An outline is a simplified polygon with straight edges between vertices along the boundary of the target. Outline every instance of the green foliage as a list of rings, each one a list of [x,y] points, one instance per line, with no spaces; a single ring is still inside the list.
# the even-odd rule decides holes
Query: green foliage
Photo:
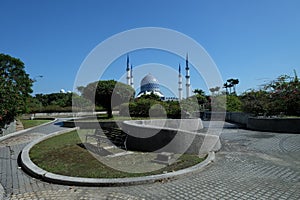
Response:
[[[261,90],[255,91],[254,89],[243,94],[241,97],[242,102],[243,102],[242,106],[242,110],[247,113],[251,113],[257,115],[261,115],[267,113],[269,109],[269,103],[270,101],[268,92]]]
[[[120,116],[142,117],[161,117],[166,118],[164,117],[173,118],[181,118],[181,108],[179,102],[175,101],[170,101],[164,102],[160,100],[159,101],[159,97],[151,95],[144,95],[139,98],[135,99],[129,103],[125,103],[120,106]]]
[[[265,85],[264,90],[257,91],[253,90],[247,92],[242,95],[243,109],[246,112],[252,113],[256,115],[264,114],[269,115],[279,115],[283,114],[287,115],[300,116],[300,84],[297,75],[295,71],[295,77],[292,77],[285,75],[280,76],[275,80]]]
[[[167,116],[169,118],[181,118],[181,109],[180,105],[178,101],[168,101],[170,102],[166,102],[166,106]]]
[[[99,106],[97,106],[95,107],[90,100],[87,99],[74,93],[73,96],[73,111],[87,111],[100,110],[100,111],[104,110],[103,107]]]
[[[35,98],[41,103],[42,103],[43,106],[56,105],[60,107],[71,107],[72,105],[72,97],[73,93],[53,93],[49,94],[37,94]]]
[[[44,113],[59,112],[71,112],[72,110],[72,96],[77,94],[69,93],[52,93],[50,94],[36,94],[36,96],[27,98],[27,102],[28,108],[27,113],[46,112]]]
[[[217,112],[225,112],[226,110],[226,95],[221,94],[219,95],[211,96],[210,107],[212,111]]]
[[[149,111],[149,116],[152,117],[159,117],[166,118],[167,116],[166,110],[165,109],[163,105],[164,104],[156,104],[152,105]]]
[[[241,112],[242,110],[242,103],[238,96],[234,95],[227,95],[226,98],[226,111],[229,112]]]
[[[109,119],[111,116],[112,118],[112,108],[121,104],[125,102],[128,102],[133,98],[134,94],[134,89],[128,85],[112,80],[107,80],[103,81],[99,81],[88,84],[85,88],[81,88],[82,94],[82,96],[91,101],[94,105],[104,107],[107,111]]]
[[[181,108],[183,112],[193,113],[194,112],[199,112],[200,110],[200,105],[203,105],[200,103],[198,103],[198,99],[199,100],[201,101],[202,97],[203,96],[197,95],[193,96],[192,96],[186,99],[183,99],[180,103]],[[201,98],[199,99],[197,98],[196,96],[197,96]]]
[[[32,91],[31,87],[33,81],[29,77],[29,76],[25,71],[24,67],[24,63],[20,60],[4,54],[0,54],[0,127],[2,127],[6,124],[12,121],[17,115],[22,113],[26,111],[26,100],[29,95]]]
[[[236,87],[235,87],[238,83],[239,85],[239,81],[240,80],[236,79],[230,78],[232,79],[228,79],[226,83],[223,84],[225,85],[223,85],[226,90],[226,94],[236,94]],[[233,92],[232,93],[231,88],[233,88]],[[228,89],[229,87],[229,91],[228,93]]]
[[[220,90],[220,88],[221,87],[217,86],[213,88],[211,88],[209,89],[213,96],[214,95],[216,94],[214,93],[218,93]]]
[[[75,93],[52,93],[50,94],[37,94],[35,97],[31,97],[31,96],[27,98],[27,104],[28,106],[27,113],[32,113],[43,112],[45,113],[60,112],[85,111],[91,111],[95,109],[93,105],[92,105],[90,101],[80,96]]]
[[[151,99],[144,98],[140,98],[138,99],[137,99],[133,102],[129,103],[129,106],[130,116],[139,117],[149,117],[149,111],[152,105],[159,103],[158,101]]]

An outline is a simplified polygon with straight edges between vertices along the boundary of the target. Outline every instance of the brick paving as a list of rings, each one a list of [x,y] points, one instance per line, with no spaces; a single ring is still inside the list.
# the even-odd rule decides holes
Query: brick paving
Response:
[[[82,187],[66,186],[46,183],[31,177],[18,168],[17,161],[17,156],[24,146],[31,140],[39,137],[42,135],[64,129],[57,125],[51,124],[33,130],[11,139],[0,142],[0,181],[4,188],[6,193],[6,199],[101,199],[167,199],[281,199],[300,199],[300,135],[294,134],[285,134],[261,132],[239,129],[233,127],[224,129],[221,137],[223,145],[221,151],[217,153],[215,162],[203,170],[196,173],[167,182],[132,186],[114,187]]]

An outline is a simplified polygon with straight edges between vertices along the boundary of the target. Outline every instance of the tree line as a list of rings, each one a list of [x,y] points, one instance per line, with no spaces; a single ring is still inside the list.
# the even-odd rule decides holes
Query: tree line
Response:
[[[31,97],[32,90],[32,86],[35,81],[26,73],[24,63],[19,59],[4,54],[0,54],[0,128],[15,119],[15,117],[23,113],[44,112],[54,112],[71,111],[76,107],[78,111],[87,110],[106,110],[111,118],[113,108],[118,109],[122,112],[127,112],[131,115],[141,116],[148,115],[150,109],[152,114],[163,113],[169,117],[180,117],[183,113],[187,113],[197,111],[208,111],[214,109],[214,111],[229,111],[246,112],[255,115],[287,115],[300,116],[300,82],[295,70],[293,76],[282,75],[257,90],[251,89],[237,96],[236,87],[240,80],[231,78],[226,81],[223,86],[218,86],[210,89],[211,94],[206,94],[202,89],[194,89],[194,95],[179,102],[173,102],[171,101],[163,102],[153,94],[149,96],[144,96],[141,98],[134,98],[134,91],[130,86],[113,80],[102,81],[97,81],[78,88],[81,94],[69,93],[38,94]],[[129,107],[129,111],[124,109],[127,106]],[[125,103],[129,105],[121,105]]]

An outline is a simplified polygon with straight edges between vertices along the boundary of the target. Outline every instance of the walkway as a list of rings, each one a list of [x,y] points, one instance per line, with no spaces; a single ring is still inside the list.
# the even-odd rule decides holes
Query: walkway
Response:
[[[284,134],[260,132],[238,129],[233,126],[226,127],[221,135],[223,148],[217,153],[215,162],[200,172],[168,182],[133,186],[115,187],[75,187],[58,185],[42,182],[31,177],[18,168],[17,161],[17,157],[22,148],[30,141],[43,135],[60,130],[64,128],[54,124],[50,124],[27,132],[19,136],[0,142],[0,180],[5,190],[7,199],[122,199],[296,199],[300,199],[300,134]]]

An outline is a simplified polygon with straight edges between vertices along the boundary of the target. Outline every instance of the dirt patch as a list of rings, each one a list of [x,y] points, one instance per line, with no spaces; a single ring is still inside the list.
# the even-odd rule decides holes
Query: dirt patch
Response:
[[[32,141],[45,135],[41,133],[32,133],[30,134],[26,134],[13,137],[5,140],[1,142],[0,143],[0,147],[10,146],[14,146],[15,145],[27,143]]]

